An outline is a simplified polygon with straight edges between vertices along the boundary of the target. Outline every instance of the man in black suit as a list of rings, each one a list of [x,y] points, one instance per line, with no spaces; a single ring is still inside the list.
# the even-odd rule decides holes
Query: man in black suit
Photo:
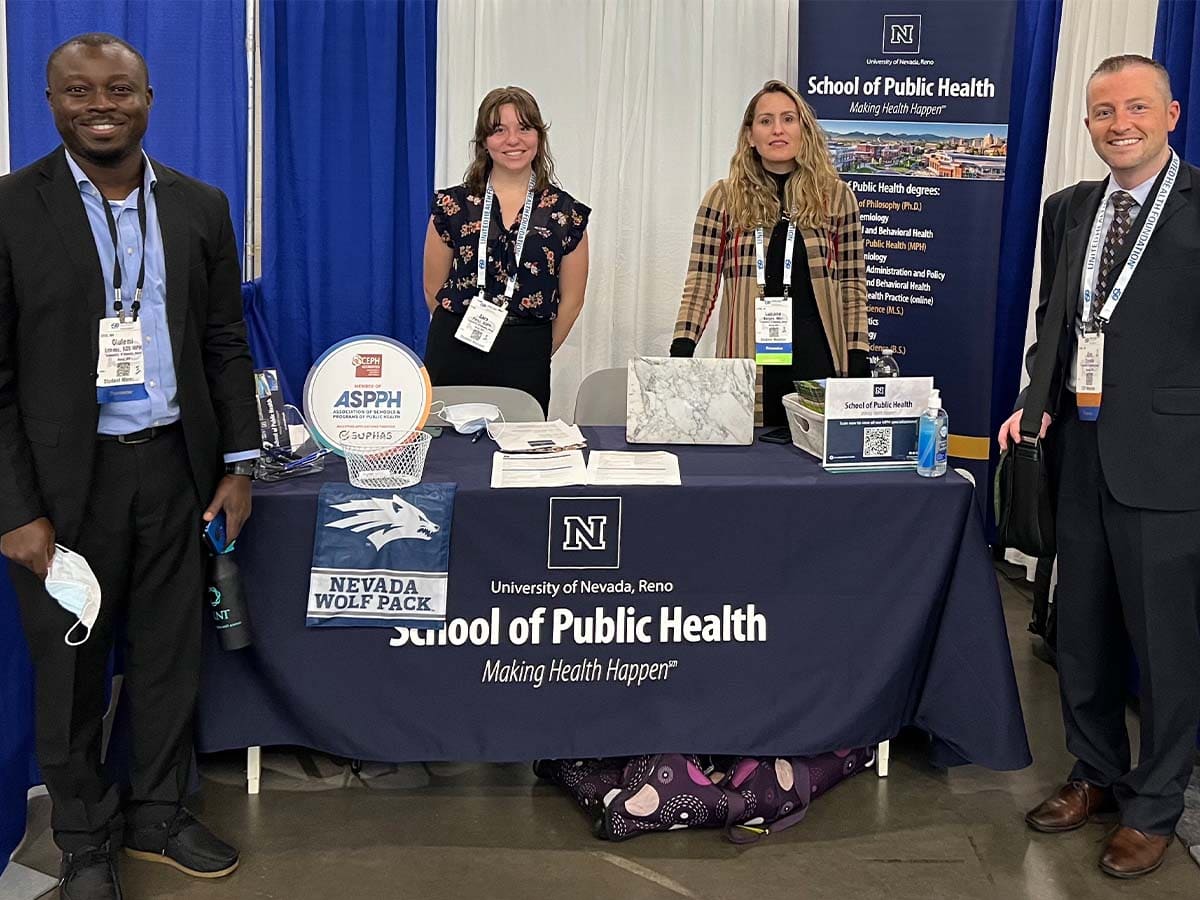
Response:
[[[1128,878],[1146,874],[1160,866],[1183,808],[1200,722],[1200,370],[1200,169],[1174,159],[1166,140],[1180,116],[1165,69],[1149,58],[1127,55],[1104,60],[1088,81],[1086,127],[1110,174],[1103,182],[1081,182],[1048,198],[1043,212],[1041,297],[1037,312],[1037,342],[1028,355],[1031,385],[999,433],[1000,445],[1019,440],[1024,397],[1047,396],[1041,424],[1055,489],[1059,570],[1057,652],[1067,746],[1077,760],[1067,784],[1026,816],[1030,828],[1057,833],[1083,826],[1096,812],[1117,809],[1121,824],[1106,842],[1099,866],[1110,875]],[[1133,767],[1125,720],[1127,647],[1132,647],[1140,674],[1141,741],[1138,764]]]
[[[54,51],[47,64],[47,97],[64,146],[0,181],[0,552],[7,558],[35,668],[38,760],[52,800],[53,836],[63,852],[62,898],[120,898],[115,848],[207,878],[230,873],[237,866],[237,852],[205,829],[182,806],[191,761],[191,722],[198,681],[203,601],[202,523],[223,512],[234,537],[250,512],[250,473],[260,443],[250,359],[242,318],[237,253],[225,195],[146,157],[141,146],[153,97],[145,61],[135,49],[112,35],[88,34],[69,40]],[[133,732],[129,795],[124,803],[100,765],[101,720],[105,710],[105,669],[118,621],[123,629],[125,676],[121,701],[130,707]],[[78,619],[57,602],[44,585],[59,541],[88,560],[102,589],[102,606],[91,630],[75,626],[71,640],[90,634],[78,647],[63,641]],[[122,336],[140,333],[140,353],[125,344],[115,366],[104,333],[119,321]]]

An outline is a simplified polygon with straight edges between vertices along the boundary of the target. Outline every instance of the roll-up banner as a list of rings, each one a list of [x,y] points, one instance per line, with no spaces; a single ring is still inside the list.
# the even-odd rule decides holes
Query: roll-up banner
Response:
[[[986,479],[997,274],[1006,159],[1015,5],[1007,0],[938,0],[934,2],[884,2],[880,0],[844,0],[838,3],[801,3],[798,88],[820,120],[834,165],[858,198],[863,229],[868,291],[868,328],[873,358],[881,348],[893,347],[903,376],[933,375],[951,419],[950,453],[954,464],[972,470],[981,486]]]

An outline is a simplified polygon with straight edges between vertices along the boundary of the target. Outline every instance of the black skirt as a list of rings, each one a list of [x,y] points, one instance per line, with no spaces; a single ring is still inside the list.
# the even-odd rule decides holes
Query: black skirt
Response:
[[[500,330],[490,352],[483,352],[455,338],[455,333],[462,321],[462,316],[454,314],[439,306],[435,310],[431,320],[424,360],[432,386],[479,385],[510,387],[527,392],[538,401],[545,413],[548,409],[550,396],[550,365],[552,346],[552,324],[549,320],[520,318],[510,315]]]

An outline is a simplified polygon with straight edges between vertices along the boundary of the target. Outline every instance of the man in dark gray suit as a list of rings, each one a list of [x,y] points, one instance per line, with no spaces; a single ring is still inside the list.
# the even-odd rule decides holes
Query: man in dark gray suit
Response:
[[[1120,825],[1106,841],[1099,867],[1123,879],[1147,874],[1161,865],[1183,807],[1200,725],[1200,344],[1200,170],[1174,158],[1166,140],[1180,116],[1165,69],[1149,58],[1127,55],[1104,60],[1088,81],[1086,123],[1095,149],[1111,171],[1103,182],[1081,182],[1048,198],[1043,212],[1041,301],[1037,310],[1037,343],[1028,356],[1032,397],[1049,389],[1041,423],[1054,484],[1059,568],[1057,654],[1067,745],[1077,761],[1065,786],[1026,815],[1028,826],[1046,833],[1080,828],[1097,812],[1118,810]],[[1132,647],[1140,674],[1141,741],[1138,763],[1133,767],[1125,720],[1128,645]],[[1024,395],[999,434],[1000,445],[1018,440]]]
[[[88,34],[66,41],[48,59],[46,94],[64,146],[0,181],[0,552],[7,558],[35,668],[38,760],[52,800],[52,829],[64,854],[60,894],[70,900],[120,898],[115,848],[203,877],[232,873],[239,855],[195,820],[182,806],[191,757],[191,722],[198,682],[204,587],[200,536],[203,522],[223,512],[233,537],[250,513],[250,475],[260,442],[250,360],[241,309],[237,253],[225,195],[146,156],[141,147],[153,99],[146,63],[135,49],[112,35]],[[125,677],[121,701],[130,707],[133,735],[129,796],[123,800],[100,766],[101,719],[105,710],[105,669],[118,621],[123,625]],[[90,635],[79,647],[63,642],[79,618],[57,602],[44,587],[59,541],[89,561],[103,592],[100,612],[90,630],[75,626],[71,640]],[[121,345],[105,345],[108,331],[123,335]]]

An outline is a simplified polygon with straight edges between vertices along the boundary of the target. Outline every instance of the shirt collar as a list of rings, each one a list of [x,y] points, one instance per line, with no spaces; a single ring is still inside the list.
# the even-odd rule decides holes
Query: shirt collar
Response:
[[[1132,196],[1138,207],[1145,205],[1154,184],[1161,173],[1160,170],[1138,185],[1129,189],[1123,188],[1110,176],[1104,198],[1104,203],[1107,204],[1113,193],[1119,190],[1123,190]]]
[[[79,166],[68,150],[64,146],[64,153],[69,168],[76,182],[77,186],[82,193],[88,193],[101,198],[104,196]],[[144,165],[143,191],[148,194],[153,191],[157,182],[157,178],[148,156],[143,149],[142,154]]]

